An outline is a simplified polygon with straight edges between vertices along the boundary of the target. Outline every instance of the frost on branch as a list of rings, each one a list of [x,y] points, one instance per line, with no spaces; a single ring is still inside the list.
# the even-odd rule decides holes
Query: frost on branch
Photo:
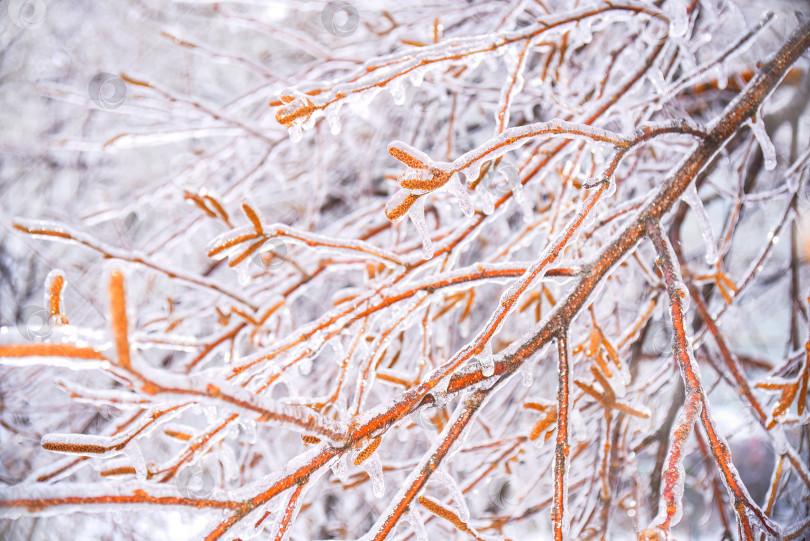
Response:
[[[84,3],[69,13],[54,3],[10,3],[3,44],[4,124],[0,256],[0,509],[2,539],[465,539],[713,539],[804,538],[808,533],[808,423],[810,252],[807,133],[810,14],[794,2],[769,2],[767,14],[752,2],[663,0],[422,3],[373,2],[156,4],[135,3]]]

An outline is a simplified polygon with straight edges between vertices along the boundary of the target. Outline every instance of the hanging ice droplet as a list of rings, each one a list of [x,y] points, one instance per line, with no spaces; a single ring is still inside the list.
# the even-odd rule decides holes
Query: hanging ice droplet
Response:
[[[776,166],[776,155],[775,148],[770,138],[767,133],[761,114],[758,114],[747,122],[748,123],[761,148],[764,160],[764,166],[766,170],[773,170]]]
[[[670,8],[668,14],[670,18],[670,31],[672,36],[677,37],[681,37],[685,36],[689,26],[688,3],[680,0],[675,2],[671,1],[666,4]]]
[[[518,184],[512,188],[514,201],[516,202],[521,211],[523,223],[527,224],[531,223],[534,212],[531,204],[525,196],[522,184]]]
[[[376,498],[382,498],[385,493],[384,482],[381,463],[378,455],[374,453],[371,457],[364,461],[361,465],[371,479],[373,493]]]
[[[238,267],[237,272],[237,276],[238,284],[243,287],[248,285],[251,279],[250,274],[248,270],[247,265],[243,265]]]
[[[653,67],[648,71],[647,76],[650,82],[653,86],[658,94],[664,94],[667,86],[663,73],[659,67]]]
[[[481,194],[482,208],[482,212],[487,215],[491,215],[495,210],[495,205],[496,199],[494,195],[490,192],[486,191],[482,191]]]
[[[526,387],[531,387],[533,382],[533,372],[532,367],[530,363],[524,361],[524,362],[519,369],[522,377],[522,384]]]
[[[425,71],[420,69],[417,69],[412,71],[409,78],[412,85],[417,88],[422,85],[424,79]]]
[[[387,85],[396,105],[400,106],[404,104],[406,100],[406,96],[405,89],[400,77],[390,80]]]
[[[468,217],[473,215],[474,211],[474,207],[471,199],[466,189],[460,181],[458,175],[454,175],[448,183],[446,184],[445,189],[454,195],[457,199],[461,210],[464,215]]]
[[[257,424],[255,420],[251,419],[244,419],[240,417],[240,423],[244,432],[244,440],[250,445],[255,445],[257,440]]]
[[[341,130],[341,122],[339,114],[339,109],[338,105],[333,107],[327,108],[326,118],[332,135],[338,135]]]
[[[294,123],[289,126],[288,131],[290,138],[290,140],[294,143],[300,142],[302,138],[302,129],[300,125]]]
[[[304,376],[306,376],[310,374],[312,367],[312,357],[304,357],[299,363],[299,373]]]
[[[493,375],[495,370],[495,360],[492,351],[492,346],[490,342],[487,342],[482,353],[477,357],[481,366],[482,374],[485,377],[489,377]]]
[[[724,64],[720,61],[715,68],[716,79],[717,83],[717,88],[720,90],[725,90],[727,86],[728,82],[728,76],[727,69]]]
[[[591,42],[593,36],[590,22],[586,20],[582,20],[584,21],[579,21],[572,32],[574,36],[573,43],[578,43],[587,44]]]
[[[423,259],[428,260],[432,258],[434,253],[431,239],[428,230],[424,212],[424,198],[419,198],[411,207],[408,212],[408,215],[418,232],[422,242],[423,252]]]
[[[139,445],[137,441],[132,441],[124,448],[124,453],[131,462],[136,474],[136,478],[145,482],[147,475],[147,466]]]
[[[484,55],[478,54],[467,54],[462,58],[462,62],[467,66],[470,71],[474,70],[480,65]],[[500,48],[499,51],[503,49],[504,48]]]
[[[699,226],[700,231],[706,246],[706,252],[705,259],[707,264],[711,265],[715,265],[720,259],[714,235],[709,218],[708,214],[698,194],[693,182],[685,191],[683,195],[683,199],[690,207],[694,213]]]
[[[411,526],[418,541],[428,541],[429,538],[422,520],[418,513],[417,508],[413,505],[411,505],[406,515],[407,519]]]
[[[332,464],[331,469],[334,475],[342,482],[344,482],[348,479],[347,474],[346,466],[344,458],[341,456]]]
[[[485,377],[491,377],[494,373],[495,365],[494,358],[490,357],[480,359],[482,370],[482,375]]]

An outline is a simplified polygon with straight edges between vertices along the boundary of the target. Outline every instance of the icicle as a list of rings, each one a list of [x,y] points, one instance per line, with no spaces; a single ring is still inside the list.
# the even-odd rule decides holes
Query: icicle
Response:
[[[254,445],[257,440],[257,422],[253,419],[246,419],[240,416],[239,418],[246,440],[249,445]]]
[[[331,135],[338,135],[341,130],[341,122],[339,114],[339,111],[342,104],[339,102],[329,107],[328,107],[325,113],[327,122],[330,128]]]
[[[418,513],[416,506],[413,504],[409,506],[406,516],[411,526],[418,541],[428,541],[429,539],[423,521]]]
[[[761,148],[764,160],[764,166],[766,170],[773,170],[776,166],[776,154],[774,146],[770,138],[767,133],[761,114],[758,114],[747,122],[748,123]]]
[[[213,424],[218,420],[217,407],[213,405],[206,404],[202,406],[202,411],[206,419],[207,424]]]
[[[131,463],[135,470],[136,477],[138,480],[145,481],[147,477],[147,469],[144,457],[138,444],[138,442],[133,440],[128,443],[124,450]]]
[[[240,286],[244,287],[248,285],[250,281],[251,277],[249,270],[250,266],[248,265],[240,265],[236,267],[237,277],[237,281]]]
[[[424,80],[425,71],[417,69],[417,70],[412,71],[409,78],[411,83],[414,87],[419,88],[422,84]]]
[[[401,77],[398,77],[388,82],[387,87],[393,98],[396,105],[400,106],[404,104],[406,100],[406,94]]]
[[[569,419],[572,430],[571,430],[573,439],[579,443],[587,441],[590,435],[586,429],[586,422],[581,412],[577,408],[572,408],[570,411]]]
[[[433,476],[448,492],[453,501],[457,506],[459,518],[464,522],[468,522],[470,519],[470,513],[465,500],[462,490],[451,475],[440,468],[435,471]]]
[[[495,206],[496,198],[491,192],[487,191],[481,191],[482,205],[482,211],[487,215],[491,215],[495,210]]]
[[[521,210],[523,221],[526,225],[532,221],[533,209],[530,203],[525,196],[523,186],[519,183],[512,188],[514,200],[518,205]]]
[[[531,387],[533,382],[533,372],[531,364],[525,360],[519,369],[522,377],[522,382],[523,386],[527,387]]]
[[[571,33],[573,36],[572,42],[575,44],[588,44],[592,41],[593,35],[591,26],[591,22],[586,19],[579,21]]]
[[[224,443],[221,445],[217,455],[222,466],[223,475],[225,479],[230,480],[237,479],[240,472],[240,467],[237,461],[233,448]]]
[[[707,264],[711,265],[715,265],[720,259],[714,235],[708,214],[698,194],[694,182],[686,190],[683,195],[683,199],[690,207],[694,213],[699,226],[702,237],[706,246],[706,252],[705,259]]]
[[[302,127],[298,124],[291,124],[288,129],[290,139],[293,143],[297,143],[301,141],[302,137]]]
[[[670,21],[670,32],[673,37],[681,37],[685,36],[688,30],[689,23],[688,10],[688,3],[680,0],[676,1],[670,0],[667,4]]]
[[[312,357],[306,356],[299,361],[298,365],[299,373],[304,376],[306,376],[310,374],[312,367]]]
[[[364,469],[371,479],[373,493],[376,498],[382,498],[385,493],[384,480],[382,471],[382,467],[379,455],[373,453],[373,455],[361,463],[361,467]]]
[[[495,366],[495,360],[493,355],[491,342],[488,341],[485,345],[482,353],[478,355],[478,360],[481,366],[482,374],[485,377],[489,377],[494,374]]]
[[[462,61],[472,73],[481,63],[483,55],[477,54],[467,54],[462,60]]]
[[[720,61],[715,68],[716,79],[717,83],[717,88],[720,90],[725,90],[727,86],[728,82],[728,74],[725,65]]]
[[[409,209],[407,214],[416,228],[422,241],[423,251],[423,259],[428,260],[432,258],[434,252],[432,242],[427,226],[424,211],[424,198],[418,198]]]
[[[660,68],[654,66],[649,69],[647,75],[648,79],[655,89],[659,95],[663,95],[666,91],[667,85],[662,72]]]
[[[342,482],[340,483],[345,483],[348,479],[346,466],[344,457],[340,456],[331,466],[332,473]]]
[[[444,187],[447,191],[453,194],[457,198],[461,210],[464,215],[468,217],[473,215],[474,209],[472,201],[466,189],[460,181],[458,175],[454,175]]]
[[[434,400],[437,406],[443,405],[447,400],[447,389],[450,381],[450,377],[442,377],[436,384],[433,388],[430,393],[434,398]]]

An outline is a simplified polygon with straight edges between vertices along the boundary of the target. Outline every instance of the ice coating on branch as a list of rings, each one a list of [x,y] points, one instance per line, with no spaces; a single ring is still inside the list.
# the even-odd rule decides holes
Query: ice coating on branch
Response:
[[[433,369],[424,379],[424,381],[434,381],[438,380],[430,392],[436,402],[437,405],[442,405],[447,399],[446,395],[448,386],[450,381],[450,377],[439,377],[442,371],[439,369]]]
[[[679,280],[674,282],[673,287],[674,292],[680,299],[682,312],[685,314],[688,310],[690,306],[691,302],[691,297],[687,287],[682,281]]]
[[[627,142],[622,136],[604,129],[585,124],[576,123],[559,119],[554,119],[547,122],[541,122],[510,128],[476,148],[460,156],[450,164],[453,170],[462,172],[468,180],[477,178],[481,167],[484,162],[498,158],[518,149],[527,143],[556,138],[562,138],[609,145],[622,145]]]
[[[153,408],[137,422],[127,427],[127,429],[110,436],[64,433],[53,433],[45,434],[41,439],[41,446],[46,450],[57,453],[90,457],[111,457],[126,453],[129,459],[133,461],[132,465],[145,474],[145,465],[139,462],[144,458],[137,455],[130,455],[129,446],[137,442],[132,437],[143,438],[149,436],[154,430],[177,417],[185,410],[191,408],[190,403],[169,412],[165,412],[152,420],[152,416],[159,410]]]
[[[275,117],[278,123],[286,127],[288,130],[291,141],[295,143],[300,141],[302,137],[302,129],[312,127],[314,119],[313,114],[316,110],[316,108],[309,96],[294,90],[287,90],[282,93],[281,100],[283,104],[276,112]]]
[[[398,178],[402,189],[396,192],[386,204],[386,216],[395,223],[406,214],[410,216],[422,239],[424,260],[432,258],[433,250],[424,217],[424,201],[422,197],[428,192],[441,190],[450,192],[455,196],[463,213],[470,217],[474,211],[472,201],[460,180],[478,178],[481,167],[486,162],[500,157],[508,152],[516,150],[530,141],[559,137],[586,141],[591,144],[598,142],[614,146],[627,147],[628,141],[620,135],[586,124],[579,124],[557,119],[547,122],[537,123],[508,129],[481,146],[462,155],[451,163],[435,162],[428,155],[401,141],[393,141],[388,148],[390,154],[408,167]],[[533,214],[532,206],[523,193],[516,168],[509,183],[516,201],[523,212],[524,222],[529,222]],[[490,210],[494,206],[491,201],[484,206]]]
[[[262,539],[267,538],[265,533],[265,538],[259,537],[266,532],[270,532],[277,533],[281,515],[283,514],[284,499],[281,497],[276,497],[252,510],[246,517],[232,528],[229,533],[235,539],[240,539],[244,541],[255,539]],[[262,517],[265,519],[257,526],[257,524]]]
[[[115,444],[112,439],[108,437],[80,434],[47,434],[42,437],[41,444],[44,449],[55,452],[85,456],[113,456],[118,454],[122,451],[114,449]]]
[[[690,207],[693,211],[706,247],[706,252],[705,259],[707,264],[714,265],[718,262],[720,258],[714,234],[709,218],[708,214],[698,194],[694,182],[685,191],[682,198]]]
[[[751,118],[747,123],[751,129],[759,144],[763,155],[764,165],[765,169],[769,171],[775,169],[777,162],[775,148],[766,130],[761,114],[758,113],[756,116]]]

